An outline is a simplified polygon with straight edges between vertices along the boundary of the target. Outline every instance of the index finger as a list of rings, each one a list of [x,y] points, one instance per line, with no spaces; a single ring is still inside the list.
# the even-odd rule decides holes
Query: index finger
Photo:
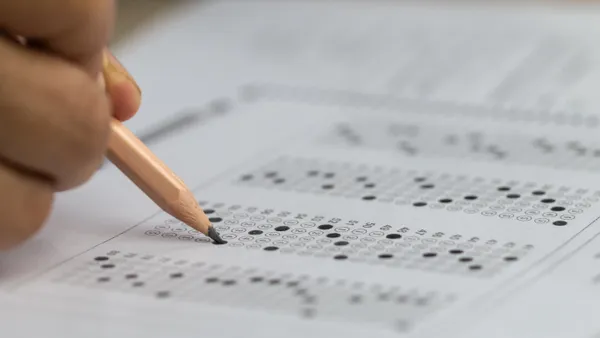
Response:
[[[115,14],[115,7],[114,0],[0,0],[0,29],[6,30],[11,34],[22,36],[29,40],[34,40],[49,50],[83,66],[92,76],[96,76],[102,69],[102,50],[108,44],[112,31]]]

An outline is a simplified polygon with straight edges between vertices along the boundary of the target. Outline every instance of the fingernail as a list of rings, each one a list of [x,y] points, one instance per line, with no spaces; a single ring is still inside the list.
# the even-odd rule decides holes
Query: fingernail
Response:
[[[107,82],[120,83],[125,81],[129,82],[134,85],[134,86],[141,97],[141,90],[139,86],[134,79],[129,73],[115,57],[107,50],[104,54],[104,70],[107,74]]]

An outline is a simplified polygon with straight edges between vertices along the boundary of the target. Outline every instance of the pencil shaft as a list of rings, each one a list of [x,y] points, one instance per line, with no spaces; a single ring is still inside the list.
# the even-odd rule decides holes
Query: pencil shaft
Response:
[[[150,197],[162,206],[170,200],[175,200],[182,188],[180,183],[174,177],[149,150],[146,146],[142,143],[126,128],[119,121],[112,121],[112,134],[110,138],[107,157]]]
[[[107,158],[116,166],[152,200],[161,208],[183,222],[204,233],[208,233],[210,222],[202,210],[198,205],[193,195],[179,178],[140,141],[136,136],[117,120],[113,120],[111,125],[112,133],[109,142]]]

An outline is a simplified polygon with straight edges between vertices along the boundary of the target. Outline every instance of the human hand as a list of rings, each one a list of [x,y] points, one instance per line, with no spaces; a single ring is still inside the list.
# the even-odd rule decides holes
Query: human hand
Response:
[[[50,214],[55,193],[78,187],[89,179],[101,165],[105,154],[112,117],[125,121],[137,112],[141,99],[139,89],[127,73],[106,49],[113,28],[115,5],[113,0],[0,0],[0,27],[5,34],[0,34],[0,249],[7,249],[22,242],[38,231]],[[104,86],[99,84],[104,66],[107,70]],[[15,42],[14,36],[25,38],[26,45]]]

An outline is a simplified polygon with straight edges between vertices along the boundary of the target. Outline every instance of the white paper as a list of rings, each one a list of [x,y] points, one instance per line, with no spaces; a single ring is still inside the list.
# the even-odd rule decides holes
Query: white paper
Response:
[[[205,5],[189,3],[116,50],[144,90],[144,108],[128,125],[190,186],[228,244],[219,247],[159,210],[115,168],[107,164],[86,187],[61,195],[47,227],[35,239],[0,259],[3,291],[1,327],[13,337],[51,336],[236,337],[374,336],[383,337],[596,337],[600,327],[593,318],[597,310],[597,219],[600,215],[600,144],[598,140],[599,16],[567,9],[415,6],[406,4],[233,2]],[[187,116],[179,126],[161,136],[161,126]]]

